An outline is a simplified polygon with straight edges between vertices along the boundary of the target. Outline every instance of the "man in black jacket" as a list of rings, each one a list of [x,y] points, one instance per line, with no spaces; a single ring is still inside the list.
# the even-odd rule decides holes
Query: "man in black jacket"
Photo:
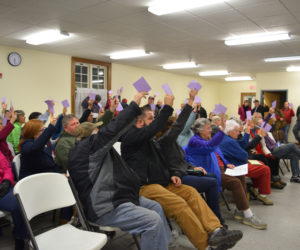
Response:
[[[234,245],[242,236],[240,231],[230,231],[223,228],[218,219],[210,209],[196,190],[190,186],[182,185],[180,179],[173,170],[169,168],[169,164],[165,159],[159,144],[153,137],[161,130],[165,127],[168,118],[173,112],[173,104],[174,96],[170,95],[166,95],[164,99],[164,106],[155,120],[153,113],[149,108],[142,109],[142,113],[138,118],[136,122],[122,138],[122,142],[121,146],[122,156],[131,168],[134,169],[140,178],[142,186],[140,190],[140,195],[159,202],[163,207],[167,217],[173,217],[185,234],[197,249],[205,249],[208,245],[217,247],[221,245],[225,242]]]
[[[159,203],[139,196],[140,183],[137,175],[127,165],[113,147],[113,145],[126,130],[133,120],[140,114],[140,110],[139,106],[141,98],[146,96],[144,91],[135,96],[134,100],[127,108],[122,111],[106,126],[97,131],[92,123],[90,129],[86,126],[90,124],[82,124],[76,128],[76,137],[81,140],[70,150],[68,165],[68,170],[78,192],[79,197],[84,207],[87,218],[91,221],[103,226],[107,226],[118,227],[127,232],[141,235],[141,250],[167,250],[170,239],[169,229],[162,209]]]
[[[254,108],[252,110],[252,115],[256,112],[261,113],[262,117],[264,117],[264,113],[269,111],[269,110],[268,106],[263,107],[262,104],[261,106],[258,100],[255,100],[254,103]]]

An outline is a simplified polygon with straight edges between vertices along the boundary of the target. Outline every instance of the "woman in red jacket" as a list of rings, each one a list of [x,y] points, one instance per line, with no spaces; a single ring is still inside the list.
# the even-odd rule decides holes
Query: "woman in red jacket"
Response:
[[[0,210],[10,212],[12,216],[14,224],[14,228],[13,233],[15,240],[15,250],[23,250],[25,247],[25,239],[27,235],[27,230],[17,203],[16,199],[13,194],[13,190],[14,180],[12,170],[10,165],[5,156],[0,152]]]
[[[0,117],[0,150],[5,157],[9,163],[13,161],[13,156],[10,150],[6,141],[7,136],[9,135],[14,128],[14,123],[17,117],[16,113],[13,111],[10,113],[12,114],[9,122],[8,120],[6,126],[4,123],[4,119]]]

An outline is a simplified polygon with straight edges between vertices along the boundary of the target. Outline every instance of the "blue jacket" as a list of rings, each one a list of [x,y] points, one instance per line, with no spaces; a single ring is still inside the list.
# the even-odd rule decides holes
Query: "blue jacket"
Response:
[[[224,157],[220,149],[219,150],[219,145],[222,141],[224,137],[224,133],[222,131],[218,131],[212,139],[208,141],[196,134],[191,138],[188,145],[185,149],[186,157],[186,161],[194,165],[203,167],[206,171],[210,173],[214,173],[217,177],[219,188],[221,191],[221,174],[216,154],[217,152],[224,163],[225,167],[229,163]]]
[[[52,156],[52,148],[50,145],[49,140],[50,138],[56,130],[54,126],[50,124],[44,131],[36,140],[32,139],[28,139],[24,141],[21,145],[21,149],[20,151],[21,155],[20,160],[21,158],[20,179],[21,179],[27,176],[34,174],[46,172],[60,172],[59,168],[56,164]]]
[[[247,147],[249,143],[249,134],[245,133],[244,137],[240,140],[238,140],[234,139],[227,135],[224,138],[221,144],[220,143],[220,148],[223,153],[223,154],[227,160],[228,161],[236,166],[243,165],[241,164],[246,164],[248,161],[248,154],[246,150],[245,150]]]

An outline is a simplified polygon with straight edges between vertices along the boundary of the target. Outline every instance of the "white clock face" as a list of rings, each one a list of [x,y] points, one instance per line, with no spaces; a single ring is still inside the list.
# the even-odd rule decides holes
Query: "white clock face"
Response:
[[[17,52],[13,52],[8,55],[8,60],[9,64],[13,66],[17,66],[21,64],[21,59],[22,61],[20,54],[16,53]]]

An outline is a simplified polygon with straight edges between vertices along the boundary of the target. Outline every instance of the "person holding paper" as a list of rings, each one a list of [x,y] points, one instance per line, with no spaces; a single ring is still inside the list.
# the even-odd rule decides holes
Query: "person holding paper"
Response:
[[[207,113],[206,111],[202,106],[200,102],[198,104],[197,102],[196,115],[197,113],[196,119],[201,118],[207,118]]]
[[[262,116],[263,117],[265,112],[268,112],[269,111],[269,107],[265,104],[265,106],[263,107],[258,100],[254,100],[254,108],[252,110],[252,116],[255,113],[260,113]]]
[[[293,108],[292,106],[291,108],[289,102],[285,102],[284,105],[284,106],[281,110],[283,113],[286,121],[286,125],[282,128],[284,132],[285,143],[287,144],[288,142],[288,135],[292,119],[295,115]]]
[[[15,113],[12,109],[11,115],[12,113],[10,120],[8,120],[6,125],[4,126],[3,122],[3,118],[0,118],[0,150],[10,164],[12,162],[14,157],[13,156],[11,151],[9,148],[6,140],[8,136],[14,128],[14,122],[15,122],[17,118],[16,111]]]
[[[83,109],[86,110],[88,108],[89,104],[89,100],[92,99],[93,99],[92,112],[93,113],[97,113],[97,114],[99,113],[99,109],[100,109],[98,105],[98,104],[101,100],[101,96],[97,94],[96,96],[95,94],[95,98],[90,98],[90,95],[85,98],[82,102],[82,104],[81,104]]]
[[[140,195],[159,202],[163,208],[168,218],[174,218],[184,233],[196,248],[203,250],[209,245],[217,247],[225,243],[229,244],[233,246],[242,236],[241,231],[230,231],[223,228],[219,220],[211,210],[196,189],[181,183],[181,179],[177,176],[176,171],[172,170],[161,149],[160,145],[153,137],[165,127],[169,117],[173,112],[173,107],[174,96],[170,94],[166,94],[164,101],[164,106],[156,119],[154,119],[153,111],[146,107],[142,108],[142,112],[135,123],[122,138],[121,149],[122,157],[126,162],[135,172],[139,177],[141,182]]]
[[[272,183],[271,186],[278,189],[282,189],[285,187],[286,183],[282,181],[279,175],[279,159],[273,156],[269,150],[266,145],[265,139],[266,135],[264,128],[257,128],[256,125],[258,121],[256,118],[252,118],[250,122],[250,134],[248,147],[246,149],[248,152],[248,157],[249,159],[258,160],[262,162],[266,165],[270,167],[271,173],[271,179]]]
[[[240,117],[240,120],[245,121],[246,119],[246,113],[247,111],[251,111],[251,107],[249,105],[249,101],[247,100],[245,100],[243,105],[241,106],[239,106],[238,113]]]
[[[140,185],[140,181],[138,177],[127,165],[114,148],[113,145],[126,130],[131,123],[141,112],[139,106],[142,98],[145,98],[146,92],[142,92],[135,95],[134,99],[127,108],[120,112],[119,115],[108,124],[97,132],[82,125],[78,126],[76,130],[76,134],[79,140],[74,147],[70,150],[68,168],[71,178],[75,185],[80,200],[85,208],[87,219],[102,226],[118,227],[123,231],[133,234],[138,234],[141,238],[141,250],[167,250],[170,239],[170,231],[162,207],[156,202],[148,199],[139,195]]]
[[[21,135],[22,131],[22,127],[24,124],[26,120],[25,114],[23,110],[16,110],[17,118],[15,122],[14,123],[14,128],[7,138],[7,142],[9,142],[13,145],[15,153],[19,153],[18,145],[19,145]]]
[[[239,141],[238,138],[240,131],[240,125],[233,120],[227,120],[226,123],[225,136],[221,144],[220,143],[220,148],[227,161],[228,161],[237,166],[249,163],[248,164],[248,172],[247,176],[253,179],[253,187],[250,188],[250,190],[255,197],[265,205],[273,205],[273,202],[267,197],[271,192],[271,179],[270,168],[264,164],[260,165],[254,165],[248,162],[248,154],[245,149],[248,147],[250,134],[250,125],[249,121],[246,123],[244,136]]]
[[[192,127],[195,134],[190,140],[188,145],[185,149],[186,157],[186,161],[197,166],[201,166],[209,173],[214,173],[217,177],[219,185],[221,191],[221,187],[232,191],[233,196],[236,206],[234,214],[234,218],[243,223],[257,229],[266,229],[267,225],[256,216],[249,207],[249,205],[246,193],[247,193],[245,180],[245,176],[231,176],[224,174],[227,168],[235,169],[234,165],[229,163],[223,155],[219,147],[225,135],[223,131],[225,128],[225,123],[223,119],[222,123],[222,127],[211,139],[211,124],[209,120],[204,118],[201,118],[196,120]]]

